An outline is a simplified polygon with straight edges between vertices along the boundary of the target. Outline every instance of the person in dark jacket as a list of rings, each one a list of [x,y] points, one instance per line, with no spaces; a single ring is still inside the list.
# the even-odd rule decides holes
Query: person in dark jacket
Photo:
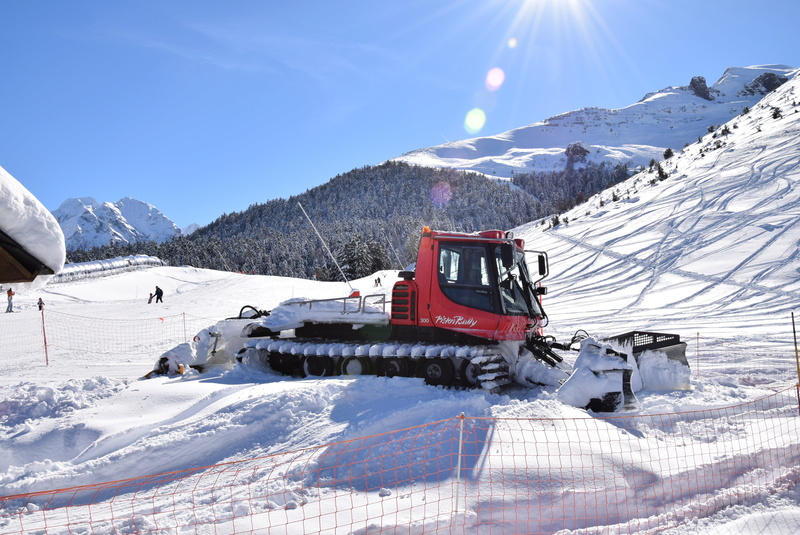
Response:
[[[163,295],[163,291],[160,287],[156,286],[155,291],[155,298],[156,296],[155,302],[157,303],[161,302],[163,303],[162,297]]]

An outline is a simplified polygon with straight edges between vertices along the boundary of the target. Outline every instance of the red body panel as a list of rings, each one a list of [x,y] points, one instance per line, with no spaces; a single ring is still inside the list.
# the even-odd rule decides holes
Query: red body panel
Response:
[[[525,340],[527,332],[535,327],[535,322],[525,315],[503,315],[458,304],[447,297],[440,287],[438,276],[439,247],[441,243],[471,240],[477,244],[498,243],[505,241],[503,231],[488,231],[475,235],[430,231],[424,229],[419,248],[414,280],[397,282],[393,290],[393,299],[391,323],[397,325],[414,325],[420,327],[435,327],[467,334],[491,340]],[[522,251],[523,246],[521,240],[516,240],[514,245]],[[413,308],[406,314],[405,305]],[[398,300],[397,310],[394,302]]]

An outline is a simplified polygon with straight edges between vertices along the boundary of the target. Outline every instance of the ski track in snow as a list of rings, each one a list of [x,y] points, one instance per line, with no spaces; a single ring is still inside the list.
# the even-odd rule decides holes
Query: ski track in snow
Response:
[[[702,303],[704,319],[723,318],[746,324],[765,310],[787,314],[796,306],[800,294],[797,283],[798,248],[796,239],[800,218],[800,200],[796,186],[800,164],[789,155],[797,152],[798,129],[790,126],[772,133],[774,144],[755,144],[751,138],[738,139],[717,150],[712,163],[707,163],[708,157],[694,159],[695,169],[674,170],[666,181],[652,185],[633,180],[613,188],[622,192],[634,190],[633,198],[605,204],[597,213],[585,215],[587,207],[578,207],[569,213],[569,222],[542,233],[530,232],[536,228],[528,225],[523,235],[532,243],[561,242],[570,249],[558,248],[565,256],[568,249],[571,263],[560,274],[555,268],[551,278],[554,292],[562,287],[581,298],[581,291],[598,296],[602,293],[627,295],[625,306],[615,310],[615,314],[648,313],[647,302],[660,293],[664,311],[687,309]],[[668,287],[680,290],[670,299],[663,291]],[[598,318],[597,323],[614,324],[613,318]],[[558,304],[564,304],[558,296],[547,298]],[[757,301],[759,310],[752,308]]]
[[[550,313],[549,333],[563,334],[579,328],[610,335],[634,329],[662,331],[704,334],[693,369],[692,390],[639,392],[640,414],[662,417],[605,419],[558,402],[555,389],[511,387],[498,394],[429,387],[421,379],[368,377],[290,378],[242,367],[180,377],[138,380],[160,357],[148,351],[108,356],[72,349],[52,352],[49,365],[13,352],[0,360],[0,495],[96,483],[234,461],[256,464],[261,456],[321,446],[317,465],[328,470],[339,453],[354,458],[345,442],[464,415],[526,421],[549,444],[563,444],[573,455],[547,454],[526,465],[525,436],[500,426],[476,432],[491,459],[470,474],[479,487],[490,472],[510,485],[524,485],[525,501],[486,494],[474,505],[488,529],[514,531],[581,529],[594,533],[593,519],[608,511],[620,513],[607,521],[624,521],[628,505],[651,515],[667,533],[791,533],[800,530],[800,491],[796,488],[797,469],[787,475],[786,483],[753,495],[750,483],[769,482],[782,467],[769,465],[770,454],[782,454],[789,468],[798,466],[796,404],[790,403],[735,417],[709,418],[707,410],[759,399],[797,383],[788,314],[800,301],[798,227],[800,219],[798,114],[786,112],[783,120],[770,120],[769,104],[786,102],[794,81],[738,122],[722,148],[698,156],[711,137],[675,156],[667,165],[672,176],[651,186],[645,173],[615,188],[633,197],[599,206],[598,197],[568,213],[570,223],[545,231],[535,222],[514,230],[536,249],[549,251],[552,269],[545,306]],[[344,284],[165,267],[46,287],[36,293],[20,291],[14,303],[21,313],[0,320],[13,329],[27,319],[37,327],[35,301],[41,294],[51,309],[85,317],[139,319],[184,312],[202,318],[234,317],[243,304],[266,310],[294,297],[340,297],[348,292]],[[713,481],[736,506],[729,506],[686,482],[702,480],[715,468],[717,441],[740,445],[744,453],[724,454],[741,469]],[[289,490],[278,499],[290,514],[300,514],[304,508],[288,509],[291,500],[310,509],[314,493],[292,494],[304,483],[298,474],[288,474]],[[176,517],[195,522],[214,496],[175,498],[183,508]],[[451,517],[433,516],[404,530],[419,533],[447,529]],[[574,426],[578,422],[595,426],[614,443],[596,444]],[[146,305],[147,292],[157,284],[168,291],[163,306]],[[772,415],[789,431],[778,435],[760,427]],[[552,516],[525,517],[539,505],[556,507]],[[363,504],[369,497],[357,488],[349,490],[350,503]],[[514,456],[502,457],[491,442],[502,433],[511,440],[496,443]],[[620,469],[626,486],[596,488],[597,482],[616,481]],[[372,526],[364,531],[405,529],[404,517],[391,526]],[[386,451],[386,458],[400,465],[406,451]],[[664,460],[653,458],[665,445],[678,455]],[[374,277],[352,283],[368,295]],[[539,474],[545,482],[524,483],[531,474]],[[689,457],[679,455],[685,448],[699,453]],[[502,521],[486,517],[501,511]],[[335,490],[318,486],[319,494]]]

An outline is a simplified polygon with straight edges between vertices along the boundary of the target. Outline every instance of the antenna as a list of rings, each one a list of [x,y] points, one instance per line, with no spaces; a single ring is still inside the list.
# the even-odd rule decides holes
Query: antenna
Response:
[[[400,269],[403,269],[404,264],[403,263],[400,258],[395,248],[386,233],[384,228],[381,227],[381,231],[389,247],[395,256],[396,259],[398,263]]]
[[[325,249],[333,261],[340,273],[346,283],[347,283],[351,290],[353,289],[334,256],[328,247],[326,243],[309,216],[300,202],[297,202],[298,205],[309,222],[320,240]]]

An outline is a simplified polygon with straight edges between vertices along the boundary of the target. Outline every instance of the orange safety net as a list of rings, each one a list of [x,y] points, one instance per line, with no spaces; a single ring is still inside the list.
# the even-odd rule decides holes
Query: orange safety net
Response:
[[[796,387],[792,386],[770,396],[733,406],[677,413],[528,419],[457,417],[420,426],[259,458],[99,484],[0,497],[0,534],[187,534],[470,533],[490,534],[571,532],[576,533],[655,533],[709,516],[733,505],[758,501],[796,484],[800,470],[800,422]]]

